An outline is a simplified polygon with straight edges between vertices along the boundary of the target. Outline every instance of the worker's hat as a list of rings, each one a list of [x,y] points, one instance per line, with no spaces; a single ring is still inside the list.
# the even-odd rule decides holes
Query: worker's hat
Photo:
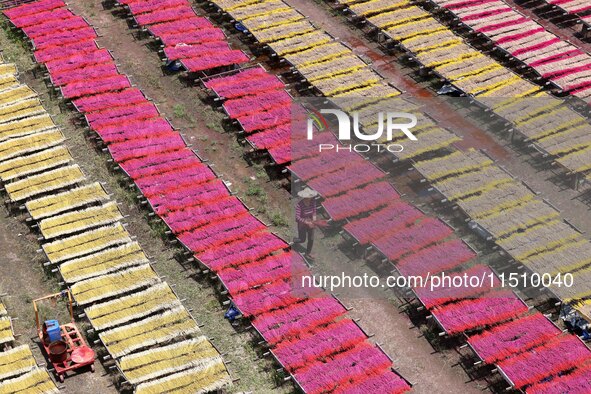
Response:
[[[318,194],[317,192],[308,187],[307,187],[296,194],[302,198],[312,198],[317,196]]]

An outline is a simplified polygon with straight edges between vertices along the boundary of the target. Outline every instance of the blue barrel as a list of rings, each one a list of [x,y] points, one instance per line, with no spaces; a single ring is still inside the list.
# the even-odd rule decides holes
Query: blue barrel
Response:
[[[61,337],[60,326],[57,320],[47,320],[46,322],[45,320],[43,327],[44,333],[46,333],[47,343],[50,343],[56,341],[61,340]]]

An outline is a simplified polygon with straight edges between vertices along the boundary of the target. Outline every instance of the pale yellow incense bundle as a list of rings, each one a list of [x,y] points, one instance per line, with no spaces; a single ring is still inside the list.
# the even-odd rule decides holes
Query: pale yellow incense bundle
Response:
[[[77,235],[62,239],[49,243],[43,245],[43,249],[51,262],[57,263],[95,252],[111,246],[132,242],[129,234],[121,224],[118,223],[113,225],[103,227]]]
[[[417,162],[415,166],[420,173],[430,181],[436,181],[442,178],[450,176],[457,176],[469,172],[485,168],[493,164],[492,160],[485,155],[473,149],[464,152],[456,151],[449,155],[427,160]]]
[[[45,238],[48,239],[69,234],[91,228],[111,224],[124,218],[118,208],[117,203],[113,202],[108,202],[106,204],[77,211],[67,213],[43,220],[39,223],[39,228]]]
[[[193,369],[185,371],[154,381],[141,384],[136,388],[136,394],[157,394],[161,393],[178,394],[188,393],[201,394],[211,392],[222,388],[230,383],[229,376],[224,363],[216,363],[205,369]]]
[[[6,380],[0,383],[0,394],[27,394],[31,393],[40,394],[58,394],[59,391],[51,379],[46,370],[36,368],[31,371],[14,379]]]
[[[25,85],[21,85],[16,87],[0,91],[0,106],[7,105],[15,103],[37,97],[37,94],[32,89]]]
[[[144,265],[102,276],[78,282],[71,287],[72,293],[75,299],[79,305],[85,305],[106,298],[124,294],[136,289],[158,283],[160,280],[149,264]]]
[[[1,344],[14,341],[14,337],[12,329],[11,321],[9,317],[3,316],[5,317],[0,317],[0,344]]]
[[[100,333],[100,338],[111,354],[115,357],[121,357],[139,349],[145,348],[171,340],[171,339],[190,335],[200,333],[198,326],[188,313],[184,307],[180,307],[155,316],[149,317],[141,321]]]
[[[31,98],[29,99],[22,100],[16,103],[12,103],[4,106],[0,106],[0,123],[2,123],[29,116],[31,116],[46,113],[38,98]]]
[[[6,123],[0,124],[0,143],[11,138],[15,138],[42,132],[51,129],[55,129],[56,127],[53,121],[47,113],[12,121]]]
[[[13,77],[17,75],[18,71],[16,65],[12,63],[4,63],[4,59],[0,56],[0,62],[3,64],[0,64],[0,77],[4,78],[7,77]]]
[[[0,143],[0,161],[11,159],[25,154],[55,146],[63,142],[65,139],[62,133],[56,129],[51,129],[42,132],[21,137],[7,140]]]
[[[143,317],[157,312],[176,308],[182,305],[167,283],[158,283],[141,292],[137,292],[127,296],[103,303],[93,305],[85,309],[85,313],[97,331],[101,331],[107,329],[117,326],[132,320],[136,320]]]
[[[12,201],[20,201],[30,197],[78,183],[84,181],[85,177],[78,165],[71,165],[28,177],[11,183],[4,186]]]
[[[334,40],[329,36],[319,30],[306,20],[302,19],[289,22],[285,24],[262,30],[253,33],[253,35],[259,42],[268,44],[271,49],[281,56],[285,53],[296,53],[322,44]],[[280,48],[287,48],[283,52]],[[297,42],[301,43],[298,46]]]
[[[59,146],[40,151],[31,155],[22,156],[0,163],[0,179],[4,182],[23,177],[34,173],[38,173],[69,163],[72,159],[72,157],[67,149],[63,146]]]
[[[37,220],[52,216],[76,208],[89,204],[108,200],[109,197],[103,188],[99,183],[93,183],[78,188],[72,189],[62,193],[41,197],[37,199],[28,201],[25,205],[29,213],[33,219]]]
[[[98,252],[62,263],[59,268],[63,278],[68,283],[72,283],[91,278],[103,275],[129,267],[136,266],[148,263],[148,260],[143,251],[137,242],[132,242]]]
[[[204,336],[163,347],[147,350],[143,352],[123,357],[118,364],[130,383],[135,384],[191,368],[195,368],[206,369],[215,363],[223,362],[218,352]]]
[[[36,362],[28,345],[22,345],[4,352],[0,352],[0,380],[4,380],[27,372],[36,367]]]

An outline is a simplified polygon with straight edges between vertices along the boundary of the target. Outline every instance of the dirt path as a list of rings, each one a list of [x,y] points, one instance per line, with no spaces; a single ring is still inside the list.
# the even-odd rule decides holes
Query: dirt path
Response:
[[[394,366],[401,375],[412,380],[414,393],[421,394],[455,394],[459,393],[470,394],[482,393],[484,387],[474,382],[467,383],[468,379],[463,370],[455,364],[457,360],[453,353],[435,353],[428,341],[423,337],[421,331],[411,325],[404,315],[396,315],[392,303],[386,300],[366,299],[346,299],[346,304],[355,308],[351,313],[352,317],[362,318],[362,325],[367,332],[375,334],[375,340],[380,343],[386,352],[394,358]],[[367,310],[372,310],[374,318],[370,319],[365,317]],[[412,359],[412,363],[407,361]]]

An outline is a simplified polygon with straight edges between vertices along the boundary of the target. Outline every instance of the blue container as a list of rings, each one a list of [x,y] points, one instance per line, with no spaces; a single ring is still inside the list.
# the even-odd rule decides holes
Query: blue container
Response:
[[[56,341],[61,340],[61,335],[60,326],[57,320],[48,320],[44,322],[43,328],[45,333],[46,333],[47,341],[49,343]]]

